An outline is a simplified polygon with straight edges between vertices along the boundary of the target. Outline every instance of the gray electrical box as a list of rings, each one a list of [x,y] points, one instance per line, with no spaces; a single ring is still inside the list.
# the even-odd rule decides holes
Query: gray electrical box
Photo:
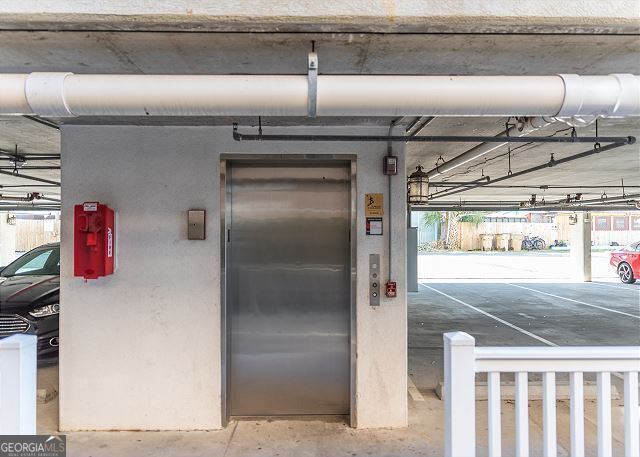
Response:
[[[188,210],[188,240],[205,240],[205,217],[206,213],[205,210]]]
[[[380,254],[370,254],[369,259],[370,263],[369,278],[370,286],[369,291],[370,306],[380,306]]]

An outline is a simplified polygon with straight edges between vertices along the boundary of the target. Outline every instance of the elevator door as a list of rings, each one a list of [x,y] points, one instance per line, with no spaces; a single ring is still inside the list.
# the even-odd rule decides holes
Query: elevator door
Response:
[[[350,192],[350,167],[345,164],[264,164],[230,163],[227,174],[227,204],[230,208],[227,226],[227,354],[228,358],[227,381],[228,415],[239,416],[326,414],[348,414],[350,405]]]

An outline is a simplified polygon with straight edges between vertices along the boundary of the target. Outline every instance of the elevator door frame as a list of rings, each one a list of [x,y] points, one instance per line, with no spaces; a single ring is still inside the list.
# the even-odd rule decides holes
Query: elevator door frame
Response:
[[[227,402],[228,380],[227,366],[230,360],[229,347],[229,335],[227,329],[227,314],[226,289],[227,279],[226,270],[228,257],[226,251],[227,246],[228,220],[225,209],[230,208],[230,188],[227,181],[228,166],[230,162],[238,163],[251,162],[277,165],[300,164],[311,167],[315,164],[319,166],[330,164],[343,164],[350,169],[350,299],[350,400],[349,417],[351,426],[356,426],[356,404],[355,400],[356,378],[356,261],[357,257],[356,206],[356,156],[351,154],[339,155],[305,154],[221,154],[220,167],[220,256],[221,350],[221,401],[223,426],[227,425],[229,419]]]

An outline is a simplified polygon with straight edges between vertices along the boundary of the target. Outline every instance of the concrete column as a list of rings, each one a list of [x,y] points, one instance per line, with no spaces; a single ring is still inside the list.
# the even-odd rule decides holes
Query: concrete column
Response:
[[[418,283],[418,228],[412,226],[411,217],[412,212],[408,209],[407,216],[408,225],[407,230],[407,292],[418,292],[419,288]]]
[[[4,212],[0,212],[0,266],[6,266],[15,259],[16,237],[16,226],[8,224],[8,213]]]
[[[571,230],[570,251],[573,267],[572,277],[577,281],[589,282],[592,280],[591,263],[591,219],[590,212],[578,212],[576,224],[572,226]]]

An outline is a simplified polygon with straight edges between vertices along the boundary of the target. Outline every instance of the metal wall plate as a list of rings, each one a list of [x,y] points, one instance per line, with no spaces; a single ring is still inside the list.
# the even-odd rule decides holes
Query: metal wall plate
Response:
[[[188,240],[205,240],[205,222],[206,210],[188,210]]]

